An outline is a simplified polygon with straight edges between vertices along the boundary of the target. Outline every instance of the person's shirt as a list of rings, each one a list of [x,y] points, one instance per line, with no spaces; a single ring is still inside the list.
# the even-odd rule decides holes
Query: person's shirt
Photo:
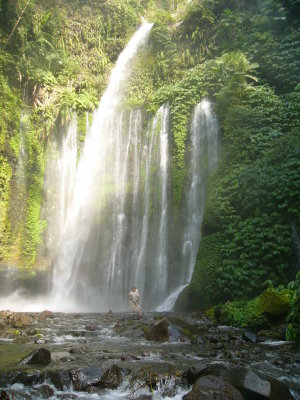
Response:
[[[139,300],[139,294],[138,290],[134,291],[136,292],[130,291],[129,296],[130,300],[134,302],[135,303],[137,303]]]

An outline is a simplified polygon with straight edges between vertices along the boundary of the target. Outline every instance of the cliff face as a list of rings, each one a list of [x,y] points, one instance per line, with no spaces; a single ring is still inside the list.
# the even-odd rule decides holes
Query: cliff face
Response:
[[[73,2],[63,1],[13,1],[1,0],[0,101],[0,257],[2,262],[37,268],[50,262],[44,244],[47,228],[43,212],[45,195],[44,174],[49,148],[54,141],[61,141],[61,134],[76,112],[78,127],[78,145],[85,140],[87,115],[95,109],[106,85],[109,72],[118,55],[139,23],[141,14],[154,22],[147,48],[141,52],[133,67],[135,71],[127,84],[125,109],[140,108],[151,118],[161,105],[168,103],[170,107],[170,120],[172,185],[169,189],[174,217],[180,219],[184,195],[190,137],[189,130],[193,107],[205,97],[213,102],[222,135],[222,150],[217,169],[208,181],[201,242],[191,283],[177,302],[177,308],[204,308],[229,299],[253,296],[262,290],[264,281],[272,281],[274,285],[285,284],[294,276],[299,264],[299,234],[300,227],[299,192],[300,67],[299,7],[293,1],[195,1],[189,2],[118,0]]]

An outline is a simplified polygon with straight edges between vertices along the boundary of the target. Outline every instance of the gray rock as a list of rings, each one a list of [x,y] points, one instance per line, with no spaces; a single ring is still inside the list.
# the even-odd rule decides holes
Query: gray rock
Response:
[[[85,367],[87,368],[78,369],[80,370],[71,371],[72,382],[76,391],[78,391],[85,390],[86,387],[96,385],[99,383],[103,375],[103,370],[102,368],[94,367]]]
[[[49,350],[42,348],[38,349],[33,351],[18,363],[21,365],[30,364],[42,364],[46,365],[50,363],[51,361],[51,354]]]
[[[157,341],[167,341],[169,338],[169,333],[168,326],[169,328],[169,323],[166,318],[163,318],[155,323],[150,329],[149,334],[148,332],[147,338],[148,340]]]
[[[254,333],[248,332],[244,332],[242,338],[246,341],[251,341],[252,343],[256,343],[257,341],[257,337]]]
[[[281,400],[288,400],[292,399],[288,388],[284,383],[273,378],[253,371],[244,367],[237,367],[231,368],[227,363],[211,363],[203,372],[203,375],[209,374],[223,377],[225,379],[238,389],[246,399],[258,399]]]
[[[193,335],[191,339],[191,343],[194,344],[198,345],[203,344],[204,344],[204,342],[201,336],[199,335]]]
[[[189,384],[194,384],[201,374],[205,369],[207,366],[204,364],[200,363],[196,366],[193,366],[188,369],[184,374]]]
[[[114,364],[109,369],[105,371],[97,385],[103,388],[107,388],[114,389],[116,388],[122,383],[123,379],[122,371],[118,366]]]
[[[71,375],[70,371],[64,370],[49,370],[44,373],[44,380],[49,381],[54,385],[56,389],[61,391],[66,389],[70,387],[72,381],[71,380]]]
[[[207,375],[198,378],[192,389],[188,394],[183,397],[183,399],[188,400],[244,400],[244,399],[240,392],[222,377],[221,376]]]

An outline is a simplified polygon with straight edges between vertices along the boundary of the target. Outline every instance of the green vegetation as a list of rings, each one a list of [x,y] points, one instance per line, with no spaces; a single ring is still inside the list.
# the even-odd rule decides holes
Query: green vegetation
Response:
[[[268,329],[272,327],[272,325],[285,321],[291,309],[292,301],[292,291],[287,289],[273,288],[268,288],[259,296],[251,300],[246,300],[227,302],[221,306],[217,306],[212,309],[207,311],[207,316],[214,318],[220,323],[235,326],[259,330],[260,329]]]

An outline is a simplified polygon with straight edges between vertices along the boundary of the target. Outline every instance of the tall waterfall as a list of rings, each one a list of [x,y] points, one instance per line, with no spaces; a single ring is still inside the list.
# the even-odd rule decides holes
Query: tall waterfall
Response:
[[[135,56],[146,41],[152,25],[144,22],[119,57],[106,90],[94,115],[91,126],[87,115],[87,137],[77,164],[77,123],[74,114],[65,132],[58,132],[49,157],[44,181],[44,217],[48,223],[45,240],[48,253],[53,261],[52,278],[52,288],[48,299],[40,301],[39,308],[49,308],[62,311],[88,311],[129,310],[127,295],[132,286],[138,286],[143,310],[171,310],[180,294],[191,279],[201,237],[201,227],[204,209],[206,187],[208,175],[215,169],[220,147],[219,129],[212,105],[208,100],[201,101],[194,109],[187,138],[185,159],[186,173],[182,199],[177,215],[173,208],[172,189],[173,185],[172,154],[174,145],[171,134],[170,105],[164,103],[153,116],[149,116],[140,108],[126,109],[123,104],[126,85],[133,70]],[[24,309],[23,299],[19,298],[20,309]],[[31,309],[33,302],[27,304],[26,309]]]
[[[188,184],[185,190],[187,194],[184,200],[184,207],[183,211],[184,221],[182,240],[181,268],[178,272],[179,280],[175,281],[176,285],[174,289],[160,306],[157,310],[162,311],[171,310],[180,294],[191,279],[195,264],[198,249],[201,237],[201,226],[203,217],[205,201],[206,185],[208,175],[215,169],[218,158],[220,147],[220,141],[219,130],[216,117],[212,109],[212,105],[208,100],[204,99],[195,107],[190,132],[190,143],[189,168],[187,180]]]
[[[136,201],[139,182],[140,133],[142,117],[140,109],[128,113],[122,110],[122,105],[124,85],[131,72],[131,64],[140,47],[145,43],[153,24],[143,23],[120,55],[111,76],[107,89],[102,97],[85,142],[83,153],[78,165],[72,203],[68,211],[53,272],[53,289],[51,295],[54,308],[61,308],[64,303],[72,308],[81,306],[87,309],[105,310],[109,308],[122,308],[124,301],[124,295],[128,288],[124,283],[132,282],[130,272],[126,267],[126,251],[128,247],[128,228],[134,221],[135,216],[129,222],[127,210],[128,206],[127,195],[128,191],[133,192],[133,208]]]

